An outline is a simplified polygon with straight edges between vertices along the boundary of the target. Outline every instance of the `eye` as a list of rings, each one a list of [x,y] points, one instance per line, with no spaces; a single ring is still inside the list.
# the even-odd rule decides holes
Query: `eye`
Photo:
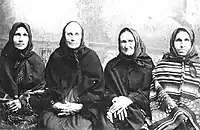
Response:
[[[67,33],[68,36],[72,36],[72,33]]]
[[[79,36],[79,33],[75,33],[76,36]]]
[[[174,41],[178,42],[181,42],[183,40],[179,38]]]
[[[190,41],[190,39],[186,38],[185,41]]]
[[[20,36],[22,34],[18,33],[15,33],[14,36]]]
[[[126,41],[124,40],[119,41],[122,43],[126,43]]]
[[[128,42],[133,42],[133,40],[128,40]]]
[[[26,33],[24,33],[23,36],[28,36],[28,34]]]

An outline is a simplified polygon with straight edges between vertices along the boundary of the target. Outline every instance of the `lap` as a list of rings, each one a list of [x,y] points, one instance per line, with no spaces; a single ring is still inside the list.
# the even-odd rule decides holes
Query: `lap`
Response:
[[[59,117],[52,112],[45,112],[42,118],[42,120],[44,127],[45,127],[49,130],[92,130],[92,122],[86,119],[85,119],[81,116],[79,114],[71,115],[63,117]]]

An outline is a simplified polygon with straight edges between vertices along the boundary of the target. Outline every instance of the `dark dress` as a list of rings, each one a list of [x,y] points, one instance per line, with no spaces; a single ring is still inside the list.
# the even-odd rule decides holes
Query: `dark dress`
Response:
[[[82,44],[77,50],[73,50],[67,47],[65,43],[61,39],[60,47],[55,50],[50,57],[46,67],[46,79],[47,83],[48,91],[50,91],[50,95],[49,102],[59,102],[64,103],[64,101],[79,103],[83,104],[83,108],[78,112],[74,113],[76,114],[61,117],[57,115],[57,112],[53,109],[51,103],[49,107],[45,112],[42,120],[44,128],[55,130],[85,130],[92,129],[96,124],[99,118],[99,109],[100,111],[99,101],[100,103],[103,96],[104,84],[102,67],[99,59],[96,53]]]
[[[44,88],[45,84],[44,72],[45,66],[40,57],[36,53],[32,51],[33,45],[31,41],[31,35],[30,28],[27,24],[23,23],[15,23],[12,28],[10,32],[9,39],[8,43],[5,46],[1,54],[0,61],[0,129],[35,129],[37,125],[37,120],[40,109],[39,105],[41,96],[40,94]],[[24,26],[28,32],[29,36],[29,42],[27,48],[23,52],[18,50],[14,48],[12,40],[14,34],[18,27]],[[16,112],[12,112],[8,110],[7,106],[5,104],[6,101],[10,101],[15,99],[19,99],[22,104],[22,108]]]
[[[114,129],[123,130],[138,130],[144,125],[146,117],[150,117],[149,101],[148,98],[150,86],[152,78],[152,70],[154,66],[152,61],[150,57],[145,53],[145,46],[137,34],[136,36],[136,31],[130,29],[133,33],[134,37],[137,37],[136,43],[138,48],[134,55],[130,56],[125,56],[121,51],[118,56],[109,61],[106,66],[105,71],[106,94],[107,100],[107,107],[110,107],[112,104],[112,99],[117,96],[125,96],[131,99],[134,102],[130,105],[129,105],[127,110],[128,116],[125,120],[121,121],[116,118],[115,117],[113,125],[110,121],[107,121],[107,125],[108,124],[106,129],[110,130]]]

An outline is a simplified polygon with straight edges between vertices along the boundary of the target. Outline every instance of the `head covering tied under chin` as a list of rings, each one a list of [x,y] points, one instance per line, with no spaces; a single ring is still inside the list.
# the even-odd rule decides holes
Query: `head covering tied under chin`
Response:
[[[31,53],[33,48],[32,37],[32,35],[30,27],[27,23],[20,22],[16,22],[12,27],[9,33],[9,39],[7,43],[3,49],[1,53],[2,57],[3,56],[17,60],[23,60],[29,57],[32,53]],[[24,27],[26,30],[28,34],[29,39],[28,44],[26,48],[22,50],[20,50],[15,47],[14,48],[14,43],[13,38],[15,33],[19,27]]]
[[[152,64],[152,59],[148,56],[146,52],[146,48],[142,40],[136,30],[135,30],[131,28],[126,28],[128,27],[124,28],[120,31],[118,39],[118,43],[119,55],[120,59],[132,62],[134,62],[140,66],[147,66],[151,68],[153,67]],[[130,32],[132,34],[135,41],[134,53],[133,54],[129,56],[124,54],[121,50],[120,45],[120,37],[122,33],[126,32],[126,31]]]
[[[174,30],[170,39],[170,47],[169,52],[165,53],[163,56],[163,60],[178,62],[183,62],[188,65],[190,66],[190,74],[192,77],[196,77],[197,74],[196,69],[193,64],[194,63],[200,63],[200,60],[197,52],[195,48],[195,35],[193,31],[193,30],[183,27],[179,28],[178,28]],[[180,31],[186,32],[189,36],[192,44],[190,49],[188,51],[186,55],[184,56],[180,56],[175,48],[174,43],[176,36],[179,32],[182,32]]]

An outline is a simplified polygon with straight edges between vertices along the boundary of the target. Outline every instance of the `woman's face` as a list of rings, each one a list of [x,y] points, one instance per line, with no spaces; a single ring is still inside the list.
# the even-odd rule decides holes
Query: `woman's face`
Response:
[[[176,38],[175,36],[174,46],[177,51],[178,55],[183,56],[185,56],[191,47],[192,45],[190,37],[187,32],[183,31],[179,31],[181,32],[177,33]]]
[[[71,23],[66,27],[65,32],[65,36],[67,43],[68,47],[74,49],[78,48],[80,46],[82,37],[82,30],[79,24],[78,24],[74,22]]]
[[[120,35],[120,48],[121,52],[125,54],[126,55],[133,55],[135,51],[135,43],[136,45],[135,40],[132,34],[133,33],[128,32],[130,31],[126,31],[124,32]]]
[[[14,47],[20,50],[22,50],[26,48],[28,44],[29,38],[28,33],[24,27],[19,27],[16,31],[13,37]]]

